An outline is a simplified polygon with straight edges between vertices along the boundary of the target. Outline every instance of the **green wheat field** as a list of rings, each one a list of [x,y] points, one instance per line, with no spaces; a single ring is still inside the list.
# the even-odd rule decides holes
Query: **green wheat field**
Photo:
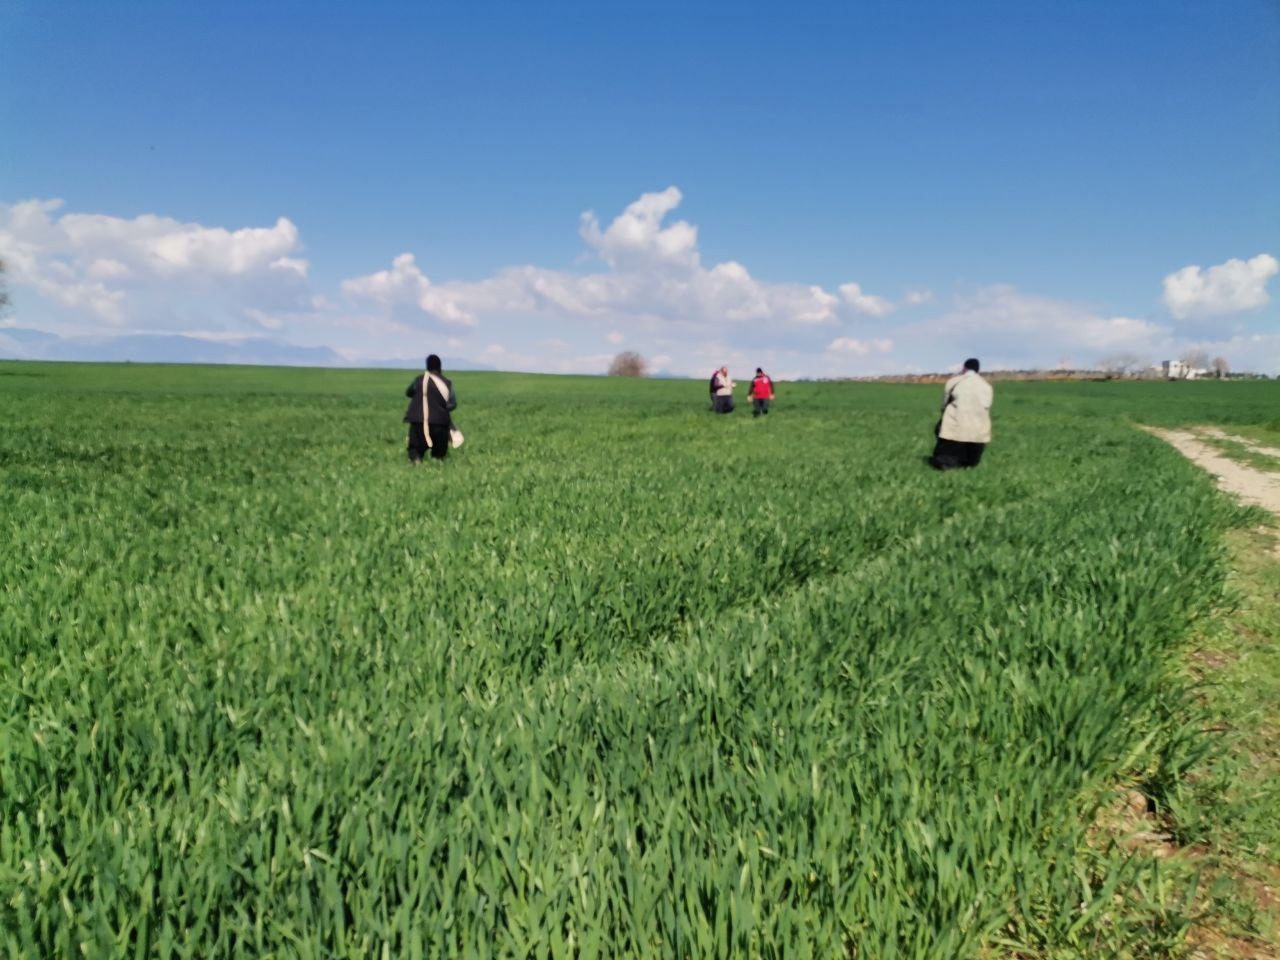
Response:
[[[1137,784],[1157,807],[1172,807],[1184,773],[1210,749],[1176,660],[1196,625],[1224,601],[1224,531],[1249,520],[1192,467],[1134,423],[1273,424],[1280,418],[1280,383],[997,383],[994,440],[979,470],[938,474],[925,467],[941,388],[853,383],[783,383],[768,418],[708,413],[705,382],[456,373],[457,421],[469,439],[443,463],[410,468],[404,454],[404,372],[0,363],[0,948],[7,957],[338,957],[933,958],[1109,955],[1178,935],[1180,919],[1160,890],[1159,866],[1092,835],[1118,784]]]

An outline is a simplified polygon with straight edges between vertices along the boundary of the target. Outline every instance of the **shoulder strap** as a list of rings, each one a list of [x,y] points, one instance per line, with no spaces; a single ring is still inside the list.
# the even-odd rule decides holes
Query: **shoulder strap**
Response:
[[[448,386],[442,378],[434,374],[429,374],[424,375],[424,402],[425,400],[425,386],[428,379],[435,385],[443,400],[447,403],[450,398],[450,391]]]

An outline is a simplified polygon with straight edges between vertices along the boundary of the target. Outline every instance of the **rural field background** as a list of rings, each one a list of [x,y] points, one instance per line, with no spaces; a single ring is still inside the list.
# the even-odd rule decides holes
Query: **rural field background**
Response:
[[[232,957],[887,957],[1104,956],[1175,949],[1186,924],[1159,864],[1096,835],[1118,785],[1140,789],[1158,811],[1185,809],[1186,775],[1213,749],[1180,656],[1192,633],[1226,601],[1226,531],[1257,519],[1214,491],[1210,479],[1132,423],[1278,426],[1280,383],[997,384],[994,441],[980,470],[938,475],[924,465],[941,388],[844,383],[781,384],[775,412],[763,420],[707,413],[705,383],[457,373],[458,421],[469,441],[442,466],[405,464],[402,392],[415,372],[0,363],[0,935],[7,956]]]

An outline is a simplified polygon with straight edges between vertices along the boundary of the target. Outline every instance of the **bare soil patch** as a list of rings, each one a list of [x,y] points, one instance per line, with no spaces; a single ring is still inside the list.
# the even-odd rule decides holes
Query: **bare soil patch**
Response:
[[[1168,442],[1196,464],[1214,476],[1220,488],[1246,503],[1262,507],[1280,518],[1280,476],[1262,471],[1228,458],[1210,446],[1193,431],[1182,429],[1163,429],[1152,427],[1142,427],[1148,432]]]
[[[1280,448],[1263,445],[1244,437],[1229,433],[1217,427],[1209,426],[1192,428],[1196,433],[1209,438],[1237,443],[1245,447],[1255,454],[1280,459]]]

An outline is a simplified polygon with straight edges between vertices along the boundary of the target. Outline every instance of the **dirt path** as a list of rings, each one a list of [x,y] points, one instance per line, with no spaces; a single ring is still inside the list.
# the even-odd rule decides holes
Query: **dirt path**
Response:
[[[1169,430],[1150,427],[1142,428],[1171,444],[1193,462],[1216,477],[1220,489],[1232,494],[1244,502],[1262,507],[1280,518],[1280,474],[1267,473],[1230,459],[1206,443],[1194,431],[1183,429]],[[1236,439],[1223,434],[1224,438]]]

